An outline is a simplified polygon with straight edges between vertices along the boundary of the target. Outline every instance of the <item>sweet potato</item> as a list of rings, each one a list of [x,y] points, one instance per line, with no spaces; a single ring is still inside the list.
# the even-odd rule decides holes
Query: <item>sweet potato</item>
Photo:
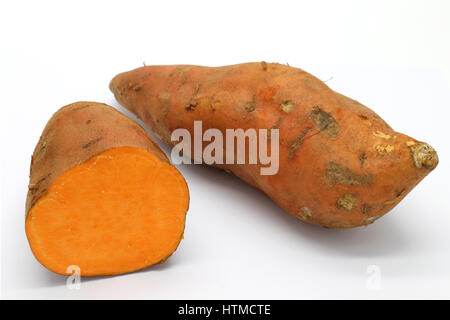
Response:
[[[147,66],[117,75],[110,83],[110,88],[119,102],[142,119],[155,134],[166,143],[171,143],[171,132],[178,128],[187,128],[193,137],[193,120],[202,120],[203,128],[216,128],[221,130],[241,128],[245,130],[251,128],[279,129],[279,172],[275,175],[260,175],[260,164],[222,164],[216,166],[229,171],[265,193],[282,208],[292,215],[306,222],[330,228],[349,228],[370,224],[390,210],[422,179],[438,164],[437,154],[431,146],[395,131],[373,111],[358,102],[331,90],[326,84],[303,70],[280,64],[261,62],[219,67],[208,67],[185,65],[163,66]]]
[[[26,233],[32,251],[39,262],[50,270],[63,275],[78,271],[83,276],[112,275],[129,272],[162,262],[175,251],[183,235],[189,200],[188,189],[184,179],[142,127],[110,106],[92,102],[79,102],[64,107],[54,114],[46,126],[32,157],[29,189],[26,202]]]

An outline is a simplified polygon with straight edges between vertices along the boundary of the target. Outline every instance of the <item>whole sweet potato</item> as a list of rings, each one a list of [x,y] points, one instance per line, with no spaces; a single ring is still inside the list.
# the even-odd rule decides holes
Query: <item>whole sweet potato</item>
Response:
[[[228,170],[248,183],[264,192],[288,213],[304,221],[329,228],[347,228],[370,224],[390,210],[420,181],[438,164],[438,157],[432,147],[395,131],[373,111],[358,102],[331,90],[326,84],[303,70],[280,64],[261,62],[219,67],[208,67],[184,65],[164,66],[147,66],[117,75],[110,83],[110,88],[119,102],[142,119],[157,136],[166,143],[175,144],[171,139],[171,132],[178,128],[187,128],[193,136],[194,120],[201,120],[204,128],[216,128],[223,132],[227,129],[279,129],[279,172],[274,175],[260,175],[261,164],[219,164],[215,166]]]

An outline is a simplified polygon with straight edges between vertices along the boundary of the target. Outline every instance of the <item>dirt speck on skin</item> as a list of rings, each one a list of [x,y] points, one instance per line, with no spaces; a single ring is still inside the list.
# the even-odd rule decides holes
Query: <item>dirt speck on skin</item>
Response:
[[[91,105],[87,103],[88,104],[81,105],[75,108],[73,108],[69,111],[71,112],[75,112],[82,109],[90,107]]]
[[[313,217],[313,211],[309,207],[303,206],[302,206],[299,211],[298,215],[304,220],[311,220]]]
[[[93,140],[90,141],[81,147],[84,149],[88,148],[93,145],[97,143],[102,140],[103,140],[103,137],[98,137],[100,138],[97,138]]]
[[[287,101],[283,101],[280,105],[280,109],[284,112],[287,113],[290,113],[292,110],[294,106],[293,102],[289,100],[285,100]]]
[[[372,184],[374,180],[372,174],[359,174],[354,172],[347,167],[334,162],[329,162],[326,169],[326,176],[331,185],[337,184],[348,185],[365,185]]]
[[[291,142],[290,147],[290,152],[288,158],[290,160],[293,158],[297,151],[301,146],[303,143],[304,139],[311,128],[312,127],[306,127],[295,140]]]
[[[279,117],[279,118],[275,124],[270,128],[267,131],[267,138],[269,142],[271,140],[272,130],[275,129],[279,129],[280,126],[283,118],[281,117]]]
[[[252,102],[247,102],[244,108],[247,112],[252,112],[254,111],[256,106],[255,102],[251,101]]]
[[[310,114],[310,116],[314,124],[319,128],[320,132],[323,132],[332,138],[336,138],[339,132],[339,125],[337,121],[331,116],[331,114],[324,111],[318,106],[314,106]]]
[[[256,106],[256,95],[253,95],[252,101],[248,101],[245,105],[244,109],[248,112],[253,112],[255,110]]]
[[[392,145],[377,145],[376,144],[375,149],[379,154],[383,154],[392,152],[396,148]]]
[[[47,178],[51,176],[51,173],[48,173],[48,174],[42,177],[36,182],[34,183],[30,183],[28,186],[28,188],[32,194],[36,192],[38,189],[40,184],[46,180]]]
[[[367,204],[362,204],[364,205],[360,208],[362,209],[360,210],[363,215],[367,215],[372,209],[372,207],[371,206]]]
[[[194,111],[198,104],[198,100],[196,99],[192,99],[188,101],[185,105],[185,109],[189,111]]]
[[[391,136],[382,132],[377,130],[378,131],[373,131],[372,134],[373,135],[380,138],[385,139],[387,140],[392,138]]]
[[[364,220],[364,224],[370,224],[377,220],[377,219],[381,217],[381,215],[376,215],[378,216],[373,216],[368,218]]]
[[[354,196],[350,194],[347,194],[342,197],[338,199],[336,204],[338,208],[345,209],[343,210],[349,211],[353,210],[356,207],[357,203],[357,198]]]
[[[359,157],[360,163],[360,167],[363,168],[365,161],[367,158],[367,157],[366,153],[362,153]]]
[[[178,91],[180,89],[186,84],[188,77],[186,74],[182,79],[180,83],[177,88]]]
[[[221,101],[219,100],[215,100],[214,102],[210,104],[210,106],[212,110],[213,111],[214,111],[218,110],[221,106]]]
[[[365,125],[370,126],[368,127],[372,126],[372,122],[368,119],[369,118],[363,115],[359,115],[359,117]]]
[[[262,61],[261,64],[263,71],[267,71],[268,69],[267,63],[264,61]]]

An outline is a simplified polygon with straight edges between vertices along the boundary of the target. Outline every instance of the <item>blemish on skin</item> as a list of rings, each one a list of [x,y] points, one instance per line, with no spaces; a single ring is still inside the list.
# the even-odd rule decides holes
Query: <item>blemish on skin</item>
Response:
[[[279,117],[279,118],[275,124],[270,128],[267,131],[267,137],[268,141],[270,141],[272,132],[272,129],[279,129],[279,128],[281,124],[281,122],[283,118],[281,117]]]
[[[409,146],[413,157],[414,163],[417,168],[421,168],[424,167],[430,169],[434,169],[437,165],[439,161],[436,151],[432,147],[426,143],[420,143]]]
[[[91,120],[87,120],[86,123],[87,125],[91,123]]]
[[[370,224],[377,220],[377,219],[381,217],[381,215],[376,215],[378,216],[373,216],[368,218],[364,220],[364,224]]]
[[[201,88],[201,84],[196,84],[195,90],[194,91],[193,96],[196,96],[199,92]]]
[[[362,153],[359,157],[360,163],[360,167],[363,168],[365,161],[367,158],[367,157],[366,153]]]
[[[377,145],[376,144],[375,149],[379,154],[383,154],[392,152],[395,148],[393,145]]]
[[[196,108],[198,104],[198,100],[196,99],[192,99],[190,100],[185,104],[185,108],[190,111],[196,110],[194,109]]]
[[[97,143],[102,140],[103,140],[103,137],[99,137],[99,138],[93,140],[82,146],[83,149],[85,149]]]
[[[405,189],[401,189],[401,190],[396,192],[396,197],[398,197],[402,196],[405,191]]]
[[[288,100],[287,101],[283,101],[280,105],[281,110],[286,113],[290,113],[292,110],[294,105],[292,101]]]
[[[89,104],[86,104],[79,106],[70,110],[70,112],[74,112],[79,110],[92,106]]]
[[[252,102],[247,102],[244,108],[247,112],[253,112],[255,109],[255,102],[251,101]]]
[[[320,129],[320,132],[323,132],[332,138],[336,138],[338,134],[339,130],[339,125],[337,121],[331,116],[331,114],[324,111],[318,106],[314,106],[310,114],[310,116],[315,125]]]
[[[371,125],[372,127],[372,122],[368,119],[369,118],[363,115],[359,115],[359,117],[363,122],[366,125],[370,127]]]
[[[215,100],[214,102],[210,104],[210,106],[213,112],[214,111],[215,111],[221,107],[221,101],[219,100]]]
[[[347,211],[350,211],[354,209],[355,206],[356,208],[357,202],[357,198],[354,196],[350,194],[347,194],[342,197],[338,199],[336,204],[338,208],[341,208]]]
[[[186,84],[188,76],[186,74],[182,79],[177,89],[178,90]]]
[[[175,75],[177,76],[181,75],[186,72],[190,70],[192,68],[188,66],[189,67],[184,67],[182,68],[180,67],[175,70]]]
[[[32,163],[41,159],[45,154],[47,149],[46,146],[46,142],[44,141],[39,149],[36,153],[37,154],[33,154],[32,159]]]
[[[246,102],[245,107],[244,105],[244,109],[248,112],[253,112],[255,110],[256,106],[256,95],[253,95],[252,101]]]
[[[137,92],[141,89],[141,85],[137,84],[134,84],[134,83],[130,81],[129,83],[128,81],[128,86],[127,86],[129,90],[135,90],[133,91]]]
[[[401,198],[405,191],[405,189],[401,189],[396,191],[395,198],[393,199],[388,200],[383,203],[385,205],[391,205],[397,203],[401,200]]]
[[[350,228],[355,227],[355,225],[345,222],[333,222],[329,224],[329,228]]]
[[[42,177],[35,183],[30,183],[28,186],[28,188],[32,194],[33,193],[36,192],[39,187],[39,185],[43,182],[49,177],[51,176],[51,173],[48,173],[48,174]]]
[[[301,146],[307,133],[308,133],[311,128],[309,126],[305,128],[295,140],[291,142],[290,147],[290,152],[288,158],[290,160],[292,159],[297,151]]]
[[[416,142],[414,141],[407,141],[406,144],[406,146],[410,147],[416,145]]]
[[[352,171],[347,167],[341,165],[334,162],[329,162],[326,169],[326,176],[329,182],[333,185],[337,183],[344,185],[365,185],[373,183],[373,176],[370,174],[358,174]]]
[[[371,206],[367,204],[363,204],[363,207],[362,205],[360,212],[361,210],[361,213],[365,215],[369,213],[372,209],[372,207]]]
[[[391,139],[391,136],[382,132],[377,130],[376,132],[372,131],[372,134],[377,137],[384,139]]]
[[[300,209],[298,214],[302,219],[307,220],[311,220],[313,217],[313,211],[309,207],[303,206]]]
[[[264,61],[262,61],[261,64],[263,71],[267,71],[268,70],[268,66],[266,62]]]

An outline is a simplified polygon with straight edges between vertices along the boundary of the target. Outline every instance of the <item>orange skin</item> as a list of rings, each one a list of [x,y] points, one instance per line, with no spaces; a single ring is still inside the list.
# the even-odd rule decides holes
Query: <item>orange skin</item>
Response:
[[[187,128],[193,137],[193,120],[202,120],[203,129],[216,128],[225,133],[225,129],[279,128],[280,142],[280,157],[279,172],[275,175],[260,175],[260,165],[214,165],[229,171],[265,193],[282,208],[293,216],[306,222],[330,228],[351,228],[371,223],[392,209],[419,182],[438,164],[437,154],[430,146],[395,131],[374,112],[356,101],[333,91],[326,84],[303,70],[283,65],[261,62],[219,67],[208,67],[183,65],[165,66],[147,66],[117,75],[111,82],[110,88],[119,102],[142,119],[151,130],[165,143],[177,144],[170,139],[171,132],[178,128]]]

